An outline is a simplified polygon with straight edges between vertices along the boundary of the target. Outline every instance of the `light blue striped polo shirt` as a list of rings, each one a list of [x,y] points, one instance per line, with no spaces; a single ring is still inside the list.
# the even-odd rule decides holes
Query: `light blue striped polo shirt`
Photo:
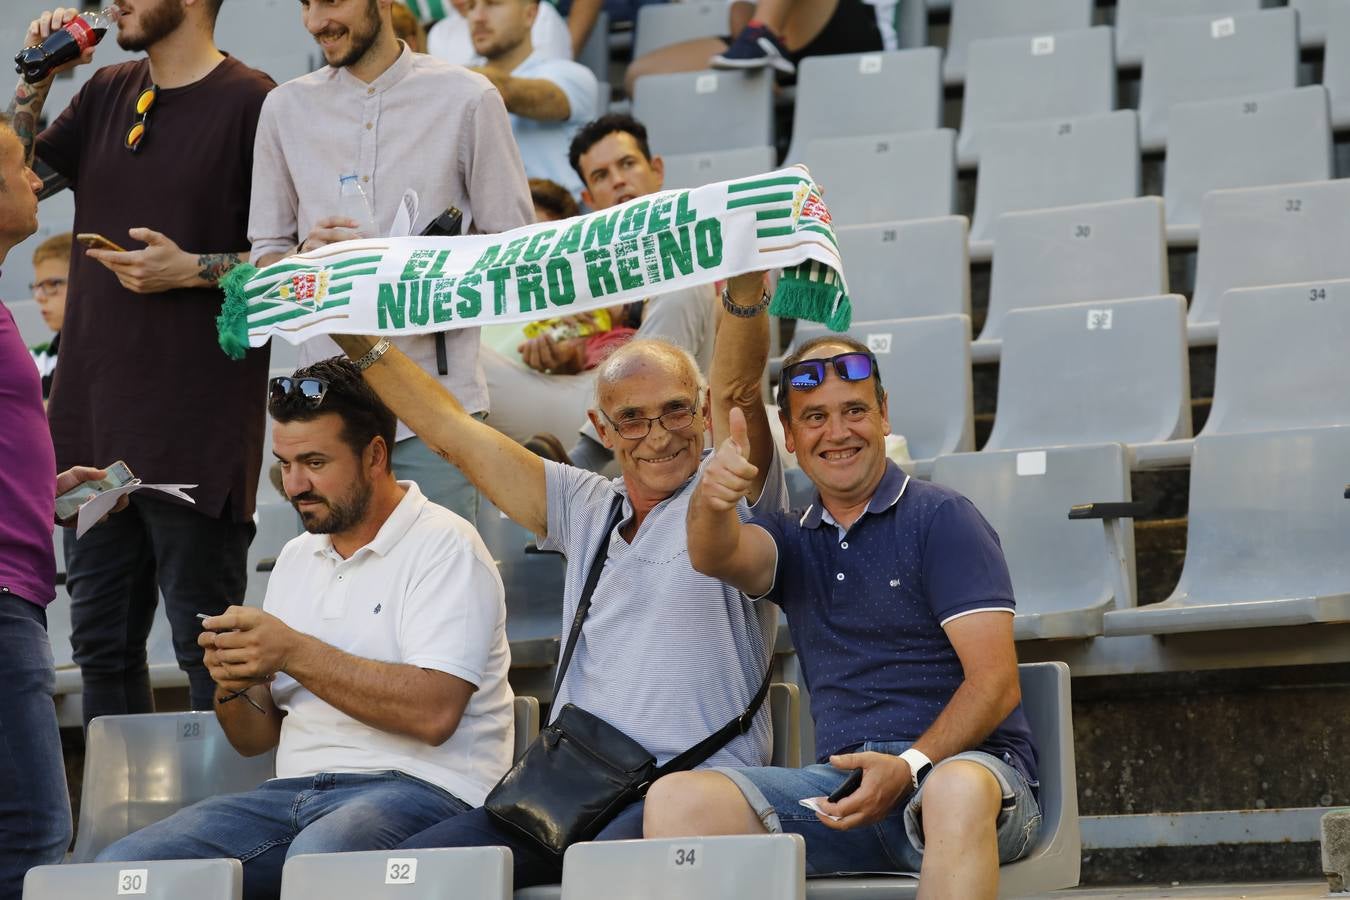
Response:
[[[567,558],[561,635],[567,637],[592,560],[602,541],[608,541],[608,557],[566,677],[552,708],[555,713],[568,701],[600,717],[645,747],[662,764],[745,712],[769,664],[776,627],[776,609],[770,604],[755,604],[736,589],[693,570],[687,552],[686,516],[697,474],[646,516],[631,545],[615,530],[605,533],[615,495],[623,496],[622,526],[634,515],[622,477],[611,480],[571,466],[546,461],[549,533],[538,540],[541,549],[561,551]],[[734,738],[704,764],[710,766],[764,766],[770,761],[772,736],[768,702],[763,703],[749,732]],[[775,456],[762,494],[753,508],[742,502],[740,518],[785,510],[788,498],[780,460]],[[706,450],[699,474],[712,453]]]

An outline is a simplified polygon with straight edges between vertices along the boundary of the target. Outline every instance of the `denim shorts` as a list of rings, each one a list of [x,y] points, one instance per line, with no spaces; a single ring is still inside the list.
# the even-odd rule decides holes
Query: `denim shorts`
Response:
[[[848,777],[848,772],[822,763],[797,769],[771,767],[751,768],[718,767],[714,770],[733,780],[770,833],[800,833],[806,841],[806,871],[808,875],[859,872],[919,872],[924,846],[921,815],[923,786],[877,824],[840,832],[824,826],[812,811],[799,804],[800,799],[830,795]],[[997,822],[997,838],[1000,864],[1014,861],[1028,852],[1043,820],[1035,792],[1038,784],[1029,781],[1007,761],[980,751],[968,751],[943,760],[938,767],[952,760],[970,760],[986,767],[999,782],[1003,799]],[[859,750],[897,755],[911,745],[904,742],[866,742]]]

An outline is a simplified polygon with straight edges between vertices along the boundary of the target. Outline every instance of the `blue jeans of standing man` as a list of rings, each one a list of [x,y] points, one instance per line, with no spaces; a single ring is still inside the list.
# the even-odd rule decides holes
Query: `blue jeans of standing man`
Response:
[[[44,609],[0,588],[0,898],[20,897],[24,873],[32,866],[59,863],[70,841],[72,825],[60,738],[53,699],[55,677]]]
[[[388,849],[429,826],[467,811],[469,805],[439,787],[395,770],[369,774],[320,773],[316,776],[270,780],[252,791],[216,797],[194,804],[103,849],[97,861],[235,858],[243,863],[244,899],[253,900],[278,896],[283,865],[290,855]]]

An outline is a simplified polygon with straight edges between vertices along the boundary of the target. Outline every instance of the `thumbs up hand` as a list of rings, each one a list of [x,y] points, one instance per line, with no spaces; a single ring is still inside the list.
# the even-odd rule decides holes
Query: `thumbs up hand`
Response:
[[[700,487],[700,494],[712,509],[723,512],[735,509],[740,499],[747,497],[753,488],[758,469],[749,460],[751,448],[745,416],[740,408],[734,406],[729,413],[730,436],[721,444],[703,474]]]

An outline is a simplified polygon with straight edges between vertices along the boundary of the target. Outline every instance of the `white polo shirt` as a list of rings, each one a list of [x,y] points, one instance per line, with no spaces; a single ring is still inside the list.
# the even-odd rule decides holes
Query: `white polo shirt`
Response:
[[[364,773],[397,770],[441,787],[475,807],[511,765],[513,752],[513,694],[507,682],[509,647],[506,636],[504,590],[494,562],[475,529],[460,516],[427,500],[412,481],[398,482],[408,490],[373,540],[344,560],[333,548],[329,535],[303,534],[285,544],[270,578],[263,609],[299,630],[355,656],[443,671],[477,686],[454,734],[440,747],[377,730],[339,711],[285,673],[278,673],[271,692],[276,705],[285,712],[276,762],[277,778],[305,777],[325,772]]]

